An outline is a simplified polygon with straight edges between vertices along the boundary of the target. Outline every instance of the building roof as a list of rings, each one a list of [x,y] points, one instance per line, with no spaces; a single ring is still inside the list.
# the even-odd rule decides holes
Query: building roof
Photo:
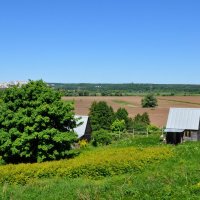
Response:
[[[170,128],[164,130],[164,132],[166,132],[171,133],[169,132],[176,133],[180,133],[184,132],[184,129],[177,129],[171,128],[169,129]]]
[[[199,130],[200,116],[200,108],[170,108],[169,115],[168,114],[168,119],[166,127],[166,129],[170,130],[175,129],[177,130],[175,131],[182,130]]]
[[[85,133],[89,117],[87,116],[85,116],[75,115],[75,119],[80,119],[77,121],[77,125],[81,123],[82,123],[82,124],[75,128],[74,129],[74,130],[77,134],[79,139],[80,138],[85,134]]]

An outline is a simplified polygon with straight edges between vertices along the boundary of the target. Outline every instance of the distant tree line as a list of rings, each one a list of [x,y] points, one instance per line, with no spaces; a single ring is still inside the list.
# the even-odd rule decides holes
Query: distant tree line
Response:
[[[141,95],[149,93],[153,93],[159,96],[160,95],[164,96],[183,95],[200,95],[200,85],[175,84],[138,84],[134,83],[124,84],[91,84],[87,83],[73,84],[50,83],[49,83],[49,85],[60,91],[61,91],[63,96],[122,96]]]

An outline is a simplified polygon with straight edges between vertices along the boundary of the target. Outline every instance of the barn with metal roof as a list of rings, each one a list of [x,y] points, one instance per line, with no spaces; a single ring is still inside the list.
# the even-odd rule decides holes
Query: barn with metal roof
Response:
[[[167,143],[177,144],[182,142],[186,140],[190,140],[195,141],[200,140],[200,108],[170,108],[168,119],[165,131],[166,133],[166,139]]]

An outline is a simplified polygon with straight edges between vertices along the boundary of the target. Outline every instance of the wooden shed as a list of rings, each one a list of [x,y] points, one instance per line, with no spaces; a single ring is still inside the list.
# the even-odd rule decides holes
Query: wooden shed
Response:
[[[200,140],[200,108],[170,108],[168,119],[165,131],[166,133],[166,142],[169,144],[176,144],[181,143],[185,141],[196,141]]]

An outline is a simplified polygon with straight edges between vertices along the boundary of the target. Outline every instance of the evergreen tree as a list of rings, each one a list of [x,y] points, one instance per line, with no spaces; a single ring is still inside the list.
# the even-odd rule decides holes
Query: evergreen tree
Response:
[[[115,116],[115,118],[119,120],[124,120],[125,122],[126,128],[128,128],[130,123],[130,118],[128,116],[128,111],[124,108],[120,108],[116,111]]]
[[[92,129],[94,131],[102,129],[109,130],[110,130],[111,124],[113,123],[114,119],[114,112],[112,107],[107,105],[107,103],[103,101],[99,101],[101,102],[93,102],[91,106],[89,115],[91,123]]]
[[[146,112],[142,114],[141,117],[141,122],[142,122],[147,125],[150,125],[150,121],[149,116],[147,112]]]
[[[141,116],[141,114],[137,114],[134,119],[133,122],[134,129],[138,130],[139,131],[145,131],[148,126],[149,124],[150,126],[150,121],[148,113],[145,112],[145,114],[144,112]]]
[[[72,131],[76,124],[74,117],[73,109],[74,109],[72,104],[61,101],[61,96],[59,92],[54,90],[41,80],[39,81],[29,81],[28,84],[21,87],[13,87],[6,89],[2,97],[2,101],[0,103],[0,156],[7,162],[17,163],[22,162],[37,162],[65,158],[68,154],[72,144],[77,138],[76,134]]]

